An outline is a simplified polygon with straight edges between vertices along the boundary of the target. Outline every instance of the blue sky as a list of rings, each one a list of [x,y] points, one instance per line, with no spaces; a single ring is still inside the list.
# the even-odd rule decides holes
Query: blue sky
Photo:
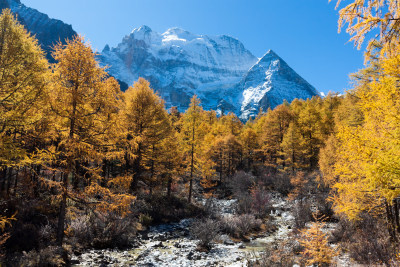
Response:
[[[348,75],[363,67],[363,52],[356,49],[353,44],[348,42],[349,36],[344,31],[338,35],[337,26],[338,12],[335,8],[335,3],[327,0],[112,0],[71,0],[65,1],[43,0],[21,0],[24,4],[72,25],[75,30],[86,37],[95,49],[99,51],[107,44],[114,47],[133,29],[142,25],[147,25],[155,31],[162,32],[172,27],[179,27],[194,33],[213,35],[225,34],[238,38],[255,56],[260,57],[270,49],[274,50],[281,57],[297,72],[318,90],[324,92],[332,91],[341,92],[351,87]]]

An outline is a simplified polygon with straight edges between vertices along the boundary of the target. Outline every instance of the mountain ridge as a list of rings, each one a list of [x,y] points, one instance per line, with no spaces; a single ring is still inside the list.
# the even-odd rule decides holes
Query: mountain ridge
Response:
[[[108,66],[107,72],[120,82],[121,89],[125,89],[140,77],[146,78],[164,100],[167,108],[174,106],[183,112],[189,107],[191,97],[196,94],[201,99],[204,110],[215,109],[218,113],[235,112],[243,121],[257,114],[259,109],[273,108],[285,100],[290,102],[295,98],[308,98],[319,94],[310,84],[299,75],[283,60],[274,51],[270,50],[261,58],[255,57],[238,39],[228,35],[213,35],[195,34],[177,27],[170,28],[163,33],[156,32],[146,25],[142,25],[123,37],[121,42],[114,47],[106,45],[98,57],[101,66]],[[0,9],[10,8],[12,12],[16,13],[19,20],[29,31],[37,37],[49,60],[54,62],[51,56],[51,47],[60,40],[65,43],[65,38],[71,39],[76,33],[70,25],[24,5],[18,0],[0,0]]]
[[[294,71],[290,66],[273,51],[269,50],[263,57],[257,58],[236,38],[225,35],[212,36],[195,34],[177,27],[171,28],[161,34],[153,31],[150,27],[143,25],[132,30],[130,34],[125,36],[119,44],[111,49],[107,44],[100,57],[101,64],[110,66],[109,73],[130,85],[139,77],[143,77],[149,80],[152,86],[166,101],[167,107],[177,106],[179,110],[183,111],[188,107],[191,97],[195,94],[199,96],[205,109],[213,109],[219,112],[234,112],[244,120],[256,115],[260,107],[265,109],[272,108],[286,100],[291,101],[296,98],[310,98],[315,95],[319,95],[315,88]]]
[[[73,29],[71,25],[67,24],[60,20],[51,18],[46,14],[42,13],[37,10],[33,8],[28,7],[22,4],[20,0],[0,0],[0,9],[9,8],[13,13],[17,14],[17,19],[26,27],[28,31],[35,35],[38,40],[42,48],[46,53],[48,59],[52,62],[55,62],[51,56],[51,52],[53,45],[60,41],[65,44],[65,39],[71,39],[77,34]]]

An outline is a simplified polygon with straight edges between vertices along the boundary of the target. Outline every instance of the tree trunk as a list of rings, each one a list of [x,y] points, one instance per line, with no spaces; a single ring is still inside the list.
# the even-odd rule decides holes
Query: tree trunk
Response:
[[[192,191],[193,178],[194,166],[194,143],[192,142],[191,159],[191,165],[190,178],[189,187],[188,202],[191,203]],[[193,131],[193,140],[194,138],[194,129]]]
[[[11,183],[13,174],[13,168],[10,168],[7,176],[7,184],[6,193],[7,197],[9,196],[10,192]]]
[[[188,202],[191,203],[192,193],[192,188],[193,180],[191,179],[189,183],[189,191]]]
[[[141,165],[142,153],[141,144],[138,145],[137,155],[133,163],[133,169],[134,173],[133,175],[133,179],[130,186],[131,191],[134,192],[137,190],[138,181],[141,175]]]
[[[388,230],[391,240],[393,243],[397,242],[397,238],[395,228],[394,218],[392,213],[392,209],[391,205],[388,204],[386,200],[385,201],[386,212],[387,218],[387,226]]]
[[[394,213],[396,226],[397,232],[398,233],[400,234],[400,227],[399,210],[398,199],[394,199]]]
[[[167,186],[167,196],[170,197],[171,195],[172,178],[171,176],[168,177]]]
[[[16,172],[14,184],[14,187],[13,196],[17,195],[16,194],[18,183],[19,173],[19,169],[17,169]]]
[[[60,205],[60,211],[58,220],[57,237],[57,245],[62,246],[64,235],[64,228],[66,212],[66,204],[68,185],[68,174],[63,173],[63,194],[62,199]]]
[[[5,190],[5,186],[7,175],[7,167],[3,167],[5,168],[1,171],[1,181],[2,179],[1,186],[1,191],[3,192]]]

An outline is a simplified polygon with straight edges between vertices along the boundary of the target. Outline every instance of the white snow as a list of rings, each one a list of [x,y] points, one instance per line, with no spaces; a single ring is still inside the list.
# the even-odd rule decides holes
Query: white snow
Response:
[[[161,34],[153,31],[148,26],[142,26],[133,30],[130,35],[124,37],[121,43],[116,47],[104,52],[101,57],[102,65],[108,65],[110,74],[130,85],[140,77],[150,80],[152,87],[159,91],[161,97],[165,98],[167,109],[171,106],[177,106],[183,112],[188,106],[190,97],[197,94],[201,100],[204,108],[236,113],[244,120],[257,113],[262,102],[272,108],[286,100],[291,101],[295,98],[307,98],[317,94],[314,88],[293,71],[290,67],[270,49],[260,60],[254,56],[237,39],[225,35],[217,36],[211,36],[194,34],[179,28],[171,28]],[[180,96],[176,97],[177,92]]]

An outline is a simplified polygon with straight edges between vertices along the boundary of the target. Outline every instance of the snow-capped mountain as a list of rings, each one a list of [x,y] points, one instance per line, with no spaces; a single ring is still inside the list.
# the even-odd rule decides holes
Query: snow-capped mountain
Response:
[[[161,34],[153,31],[148,26],[143,26],[133,30],[130,35],[124,37],[121,43],[114,48],[105,47],[100,58],[103,65],[109,66],[109,73],[120,80],[130,85],[140,77],[144,77],[150,81],[152,87],[157,90],[166,102],[167,106],[176,106],[182,111],[186,110],[191,98],[195,93],[200,97],[204,108],[208,109],[215,108],[223,96],[224,91],[234,86],[257,60],[255,56],[243,46],[241,42],[234,38],[225,35],[219,36],[197,35],[178,28],[172,28]]]
[[[265,111],[269,108],[273,108],[281,104],[286,100],[290,103],[296,98],[305,99],[319,95],[315,88],[300,76],[283,60],[273,51],[269,50],[246,74],[237,87],[235,91],[239,94],[239,101],[236,106],[241,108],[239,113],[242,119],[246,119],[257,114],[261,107]]]
[[[319,93],[293,70],[278,56],[271,49],[263,58],[258,59],[237,39],[225,35],[217,36],[197,35],[178,28],[172,28],[161,34],[153,31],[148,26],[142,26],[133,30],[130,35],[124,37],[121,43],[114,48],[105,47],[100,57],[101,64],[109,66],[108,72],[118,79],[130,85],[140,77],[148,79],[153,87],[166,102],[167,107],[176,106],[182,111],[187,110],[191,97],[195,94],[199,96],[205,109],[212,109],[224,112],[234,112],[245,120],[257,113],[259,109],[273,108],[286,100],[291,101],[296,98],[309,98]]]
[[[71,25],[66,24],[60,20],[54,19],[49,18],[49,16],[38,11],[36,9],[30,8],[21,3],[20,0],[0,0],[0,9],[2,10],[5,8],[10,8],[13,13],[17,14],[18,19],[31,33],[35,35],[42,47],[47,53],[50,60],[51,58],[50,53],[52,46],[60,40],[62,42],[67,38],[71,39],[76,33],[73,29]]]
[[[199,96],[205,109],[213,109],[225,113],[234,112],[244,120],[258,113],[259,108],[273,108],[286,100],[290,102],[296,98],[308,98],[318,94],[316,90],[293,70],[278,56],[271,50],[259,60],[238,40],[227,35],[211,36],[194,34],[179,28],[172,28],[161,34],[153,31],[148,26],[140,26],[123,38],[122,42],[112,49],[107,45],[99,57],[101,64],[109,67],[108,72],[123,84],[132,85],[140,76],[149,80],[153,89],[157,90],[160,95],[166,102],[166,107],[177,106],[180,111],[184,111],[188,108],[191,97],[195,94]],[[31,33],[35,35],[51,60],[50,52],[53,45],[59,40],[63,41],[67,38],[71,39],[76,33],[71,26],[59,20],[50,18],[46,15],[34,9],[27,7],[18,0],[0,0],[0,9],[10,8]]]

